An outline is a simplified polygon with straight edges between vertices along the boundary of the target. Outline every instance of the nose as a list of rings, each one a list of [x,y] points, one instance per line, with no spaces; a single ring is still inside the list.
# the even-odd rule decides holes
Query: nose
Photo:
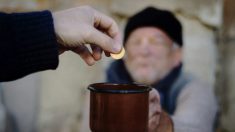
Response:
[[[147,38],[143,38],[141,41],[139,51],[140,55],[147,56],[150,54],[150,48],[149,43]]]

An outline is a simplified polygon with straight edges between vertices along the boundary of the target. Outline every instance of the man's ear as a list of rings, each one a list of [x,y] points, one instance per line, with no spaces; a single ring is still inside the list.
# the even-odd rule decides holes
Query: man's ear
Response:
[[[173,55],[172,57],[173,61],[173,67],[175,67],[179,65],[180,65],[180,64],[182,61],[182,51],[183,53],[182,48],[176,48],[178,49],[174,49],[172,56]]]

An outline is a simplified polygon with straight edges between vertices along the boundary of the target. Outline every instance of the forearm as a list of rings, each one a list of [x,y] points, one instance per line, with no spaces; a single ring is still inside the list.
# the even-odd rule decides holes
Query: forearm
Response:
[[[34,72],[50,69],[55,69],[58,64],[58,49],[55,36],[53,24],[53,20],[50,12],[46,11],[41,12],[23,13],[6,14],[2,13],[0,15],[0,81],[7,81],[14,80]]]

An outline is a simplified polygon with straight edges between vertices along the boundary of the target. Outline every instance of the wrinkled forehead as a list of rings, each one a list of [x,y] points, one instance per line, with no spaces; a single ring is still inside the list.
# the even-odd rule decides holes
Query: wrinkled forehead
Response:
[[[141,27],[134,30],[133,30],[129,36],[130,37],[126,40],[134,39],[138,39],[148,37],[153,37],[158,39],[162,39],[169,42],[173,42],[169,36],[162,30],[161,29],[156,27],[151,27],[152,26],[148,27]]]

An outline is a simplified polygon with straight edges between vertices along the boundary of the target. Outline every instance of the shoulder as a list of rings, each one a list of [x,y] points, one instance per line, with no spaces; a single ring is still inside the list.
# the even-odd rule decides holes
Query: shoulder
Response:
[[[193,90],[200,90],[204,91],[205,90],[213,90],[213,86],[205,81],[206,80],[202,80],[199,78],[190,73],[183,72],[177,81],[179,83],[180,83],[184,82],[185,84],[183,90],[184,91],[190,91],[190,89]]]
[[[196,77],[191,74],[185,73],[185,75],[183,76],[190,78],[190,79],[179,94],[179,96],[177,100],[180,101],[187,99],[192,99],[204,101],[206,100],[212,103],[212,102],[214,103],[216,102],[215,93],[214,95],[214,90],[213,86],[205,81],[200,79]]]

